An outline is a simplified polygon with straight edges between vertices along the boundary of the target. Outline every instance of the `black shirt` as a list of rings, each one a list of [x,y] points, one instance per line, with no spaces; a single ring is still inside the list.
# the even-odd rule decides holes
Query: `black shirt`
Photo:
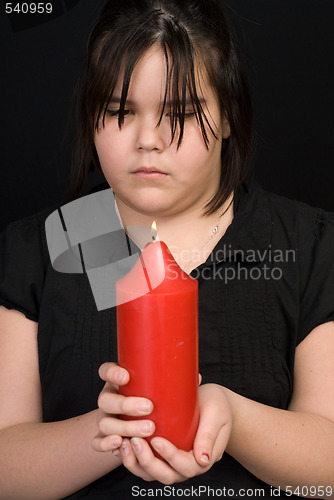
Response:
[[[204,383],[213,382],[224,386],[246,397],[274,407],[287,409],[292,395],[295,347],[318,325],[334,319],[334,216],[318,209],[265,192],[256,183],[241,186],[236,198],[234,220],[206,262],[192,271],[199,284],[199,304],[200,370]],[[98,368],[104,361],[117,361],[115,307],[98,312],[86,274],[62,274],[51,267],[45,235],[45,220],[49,211],[12,223],[0,238],[0,304],[21,311],[29,318],[39,323],[38,339],[40,371],[43,396],[43,413],[45,422],[66,419],[95,409],[103,384],[98,375]],[[206,498],[230,496],[234,489],[234,498],[253,496],[256,489],[260,489],[262,498],[272,498],[269,487],[249,473],[228,454],[224,454],[223,459],[212,467],[208,473],[165,489],[161,484],[144,482],[121,467],[68,498],[125,499],[152,494],[151,489],[160,488],[156,495],[164,498],[178,496],[183,487],[185,495]]]

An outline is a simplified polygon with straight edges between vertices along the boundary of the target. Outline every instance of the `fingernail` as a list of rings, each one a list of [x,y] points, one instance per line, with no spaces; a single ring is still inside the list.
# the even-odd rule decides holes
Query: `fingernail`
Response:
[[[127,377],[127,373],[126,370],[120,368],[117,373],[116,378],[119,384],[125,381]]]
[[[201,461],[206,464],[209,464],[210,463],[210,459],[208,453],[204,452],[205,453],[202,453],[201,457]]]
[[[141,400],[136,403],[136,409],[143,413],[149,413],[152,411],[153,407],[151,401],[147,400]]]
[[[161,441],[155,440],[153,440],[152,439],[151,444],[155,450],[159,452],[163,450],[163,445]]]
[[[153,431],[153,423],[149,421],[148,422],[144,422],[140,424],[139,428],[142,433],[145,434],[151,434]]]
[[[141,439],[136,438],[132,438],[131,441],[131,443],[133,447],[136,452],[140,452],[142,447],[140,440]]]
[[[121,447],[121,450],[122,454],[126,456],[129,452],[129,449],[127,444],[125,443],[123,443]]]
[[[121,441],[118,439],[116,438],[111,441],[111,446],[114,448],[119,448],[120,444],[121,446]]]

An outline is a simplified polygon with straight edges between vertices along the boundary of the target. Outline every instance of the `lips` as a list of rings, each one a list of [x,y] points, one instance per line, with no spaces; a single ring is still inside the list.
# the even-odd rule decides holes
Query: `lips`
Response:
[[[156,173],[167,175],[166,173],[159,169],[155,167],[140,167],[134,171],[135,174],[140,172],[149,174]]]
[[[137,178],[138,177],[149,179],[161,178],[165,178],[169,175],[167,173],[155,167],[146,167],[142,166],[133,171],[133,176],[134,174]]]

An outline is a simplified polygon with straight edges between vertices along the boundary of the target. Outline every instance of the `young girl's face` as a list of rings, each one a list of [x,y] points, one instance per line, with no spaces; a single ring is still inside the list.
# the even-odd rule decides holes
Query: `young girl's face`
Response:
[[[125,118],[121,130],[118,125],[118,113],[122,84],[122,79],[118,82],[112,100],[109,104],[104,127],[100,124],[99,129],[95,134],[95,143],[102,170],[108,183],[115,193],[117,201],[140,214],[156,217],[174,216],[201,210],[217,191],[219,184],[221,168],[221,140],[229,136],[229,126],[226,118],[221,116],[217,99],[213,91],[204,77],[197,79],[197,91],[204,110],[218,138],[213,136],[208,127],[209,149],[206,148],[200,127],[193,113],[192,104],[187,105],[183,139],[180,147],[177,150],[178,130],[171,145],[171,130],[168,104],[166,107],[160,126],[157,126],[164,98],[166,75],[164,54],[160,48],[154,47],[148,51],[137,64],[133,72],[127,97]]]

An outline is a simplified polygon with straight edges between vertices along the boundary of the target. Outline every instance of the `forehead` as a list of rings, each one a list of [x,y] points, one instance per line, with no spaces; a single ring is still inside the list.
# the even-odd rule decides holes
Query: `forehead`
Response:
[[[144,53],[136,63],[132,72],[128,92],[128,99],[132,95],[136,95],[140,96],[144,91],[145,94],[154,91],[154,94],[159,93],[163,95],[165,90],[167,75],[167,70],[165,57],[163,51],[160,47],[153,47]],[[121,91],[123,86],[125,70],[124,67],[120,74],[115,91]]]
[[[212,97],[214,93],[209,81],[204,64],[201,60],[194,60],[194,77],[195,89],[191,79],[191,68],[184,69],[185,63],[181,64],[177,70],[170,54],[166,54],[160,46],[156,45],[146,51],[139,59],[134,66],[129,83],[129,87],[127,93],[127,101],[138,99],[144,96],[150,96],[151,100],[159,95],[160,100],[164,100],[165,94],[168,101],[173,100],[176,89],[177,89],[181,98],[183,91],[187,97],[195,91],[200,99]],[[121,95],[126,71],[125,64],[123,64],[115,89],[114,95]]]

